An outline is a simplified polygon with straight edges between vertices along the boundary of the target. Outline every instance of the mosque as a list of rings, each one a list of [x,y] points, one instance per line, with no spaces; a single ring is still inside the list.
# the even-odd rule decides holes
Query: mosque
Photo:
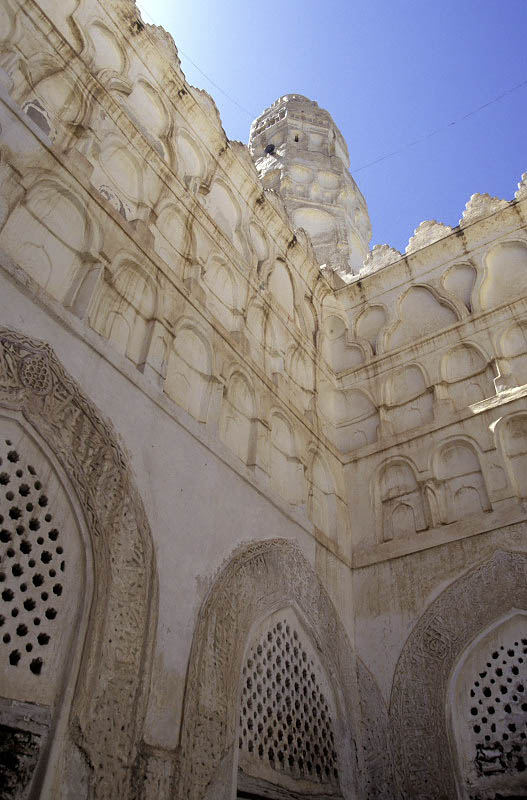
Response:
[[[248,146],[227,139],[212,97],[186,82],[171,35],[143,21],[133,0],[0,0],[0,797],[5,800],[493,800],[527,799],[527,174],[510,200],[474,194],[455,228],[430,219],[418,225],[403,254],[385,244],[372,247],[368,205],[351,175],[347,145],[328,112],[297,93],[282,96],[252,124]]]

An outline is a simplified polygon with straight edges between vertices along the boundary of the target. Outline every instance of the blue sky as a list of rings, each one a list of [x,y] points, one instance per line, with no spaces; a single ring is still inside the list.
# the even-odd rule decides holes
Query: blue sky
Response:
[[[173,34],[188,81],[210,92],[217,103],[228,137],[247,142],[251,120],[281,95],[295,91],[313,99],[330,112],[347,141],[351,158],[351,170],[368,203],[373,229],[372,244],[387,243],[403,251],[418,222],[430,218],[456,226],[470,194],[481,191],[511,200],[522,172],[527,171],[527,84],[456,124],[450,124],[527,79],[527,0],[314,0],[253,3],[232,0],[138,0],[144,19],[162,25]],[[237,106],[208,81],[189,59],[237,102]],[[405,146],[439,128],[447,129],[409,148]],[[364,167],[381,156],[401,150],[398,154]]]

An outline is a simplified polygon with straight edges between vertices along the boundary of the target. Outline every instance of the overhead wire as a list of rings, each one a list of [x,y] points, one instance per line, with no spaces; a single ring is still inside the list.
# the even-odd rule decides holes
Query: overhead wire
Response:
[[[527,86],[527,79],[510,88],[483,104],[452,121],[418,138],[403,145],[395,150],[380,156],[352,170],[354,174],[402,153],[406,150],[439,134],[460,123],[518,90]],[[178,50],[197,71],[216,89],[225,97],[252,120],[256,119],[258,115],[250,111],[242,105],[213,80],[195,63],[193,59],[178,46]],[[152,17],[140,3],[136,2],[141,11],[149,18],[153,25],[157,25]]]
[[[428,133],[410,142],[391,152],[377,158],[352,170],[354,174],[358,172],[403,152],[407,149],[431,138],[445,131],[490,106],[523,87],[527,86],[527,79],[503,92],[487,102],[468,112],[455,120]]]
[[[251,121],[257,118],[258,114],[251,112],[242,105],[234,98],[225,91],[202,70],[187,53],[186,54],[178,44],[177,47],[178,53],[184,56],[187,61],[216,89],[239,109],[243,112],[248,115]],[[152,24],[157,25],[149,13],[141,4],[136,2],[136,4],[141,11],[148,17]]]

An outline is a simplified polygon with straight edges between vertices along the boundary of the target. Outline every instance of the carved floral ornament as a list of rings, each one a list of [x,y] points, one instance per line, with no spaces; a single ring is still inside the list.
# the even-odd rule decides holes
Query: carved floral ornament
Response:
[[[152,633],[154,629],[157,592],[150,532],[142,505],[113,432],[101,418],[92,404],[62,368],[50,347],[3,327],[0,331],[0,405],[20,413],[26,422],[35,429],[58,460],[71,481],[81,505],[90,537],[96,582],[87,634],[69,724],[70,736],[84,753],[91,767],[93,797],[102,800],[128,796],[131,768],[135,759],[148,686]]]
[[[390,737],[392,744],[395,776],[400,800],[448,800],[458,796],[456,787],[455,754],[451,752],[451,734],[447,720],[447,699],[450,676],[457,663],[471,643],[491,622],[507,614],[512,608],[527,609],[527,554],[497,551],[491,559],[467,573],[442,592],[422,616],[408,638],[398,662],[392,690],[390,708]]]

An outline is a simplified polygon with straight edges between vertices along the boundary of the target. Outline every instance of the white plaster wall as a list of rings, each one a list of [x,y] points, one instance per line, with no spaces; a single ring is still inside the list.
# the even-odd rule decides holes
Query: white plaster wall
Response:
[[[215,573],[223,565],[237,545],[252,540],[280,537],[296,540],[311,563],[315,562],[315,543],[309,532],[309,521],[299,514],[297,522],[279,508],[282,502],[276,495],[270,500],[244,478],[231,455],[201,430],[187,415],[174,409],[146,379],[142,380],[98,338],[97,344],[107,352],[105,358],[84,339],[95,338],[84,330],[72,331],[66,323],[50,314],[3,274],[0,295],[0,312],[3,325],[49,343],[61,362],[106,418],[112,422],[130,459],[131,467],[145,507],[155,543],[159,581],[159,619],[151,702],[146,737],[153,744],[171,748],[177,744],[186,668],[197,612]]]

